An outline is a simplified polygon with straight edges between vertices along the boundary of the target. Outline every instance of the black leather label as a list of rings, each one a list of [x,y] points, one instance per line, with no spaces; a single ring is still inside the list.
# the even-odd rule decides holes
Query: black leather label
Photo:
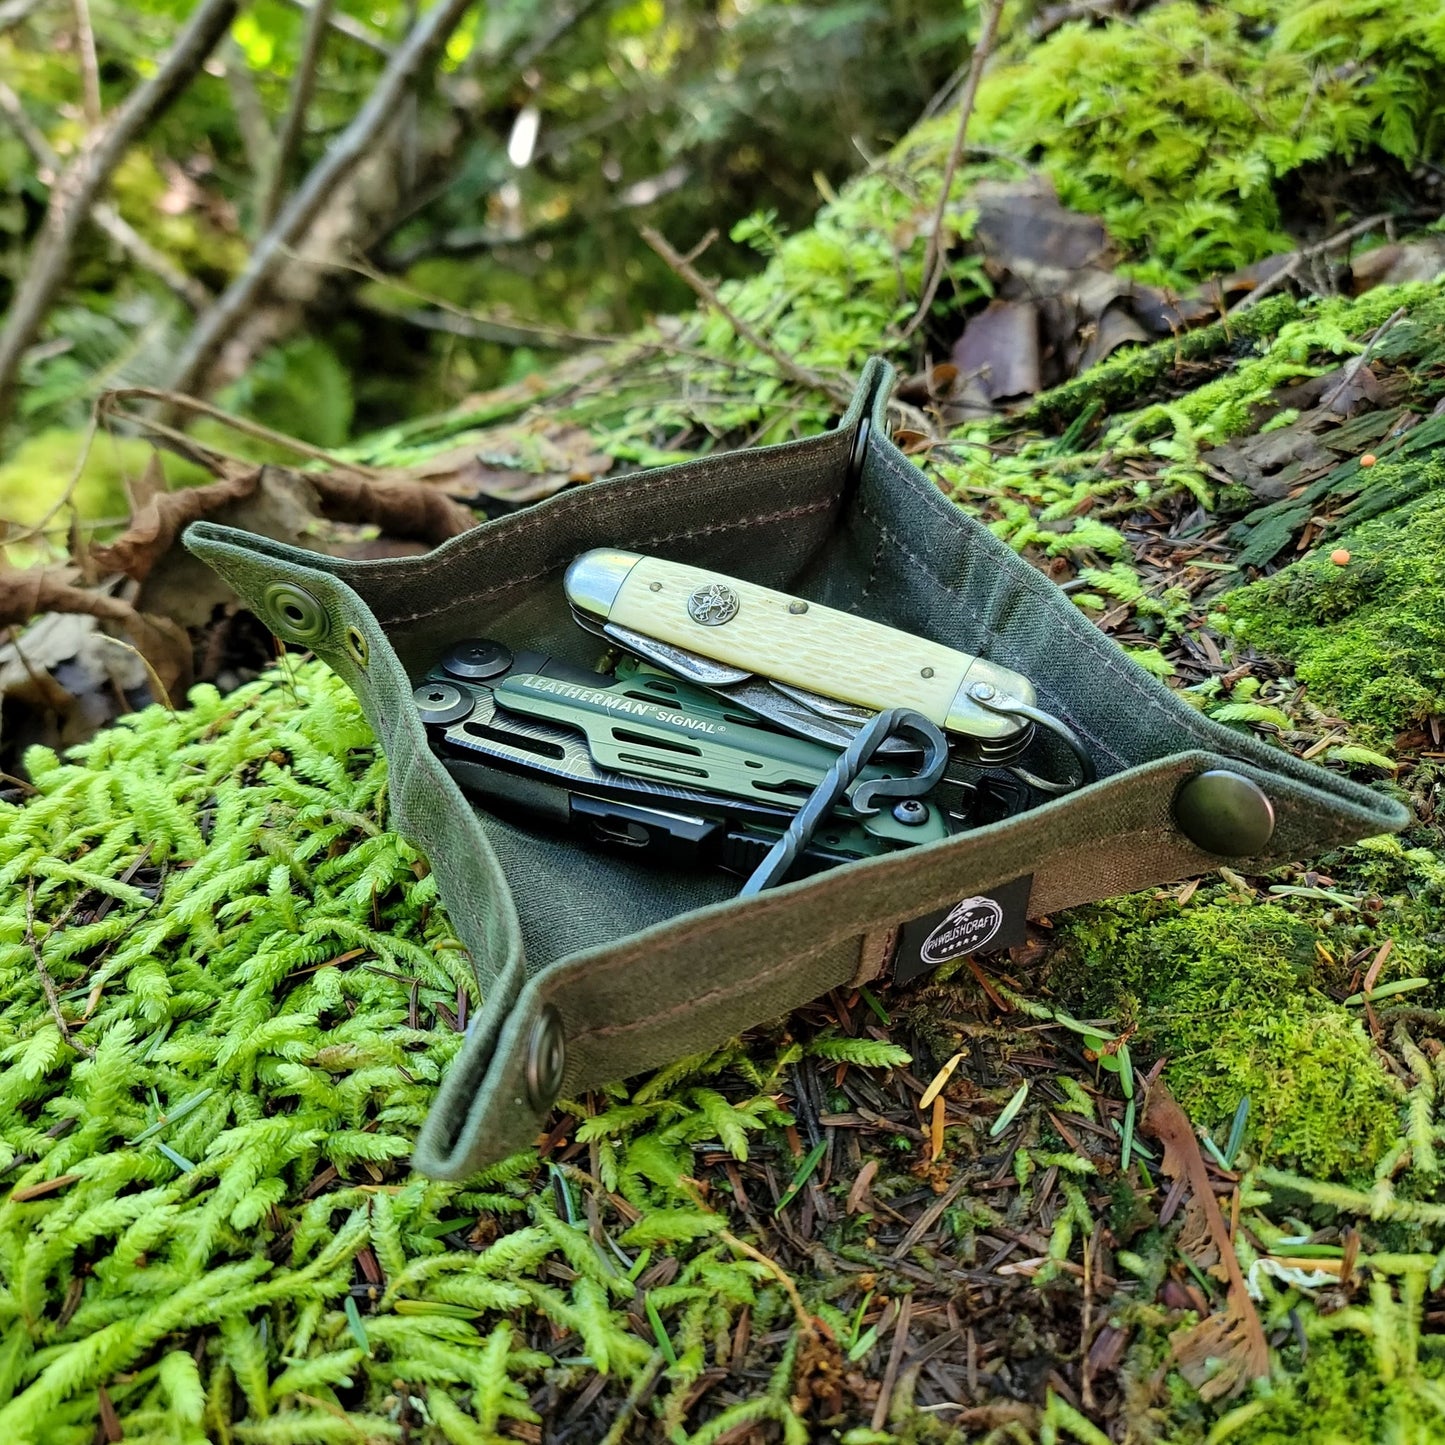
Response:
[[[937,966],[969,954],[993,952],[1023,944],[1033,875],[1029,874],[901,925],[893,976],[895,982],[906,982]]]

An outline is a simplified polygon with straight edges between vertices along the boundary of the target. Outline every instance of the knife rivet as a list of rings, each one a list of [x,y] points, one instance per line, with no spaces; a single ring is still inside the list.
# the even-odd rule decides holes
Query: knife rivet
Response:
[[[978,700],[985,701],[992,699],[995,695],[995,689],[991,684],[980,682],[973,685],[970,689],[971,695]]]
[[[649,584],[649,590],[654,593],[662,591],[662,583],[655,581]]]
[[[930,666],[926,666],[921,671],[921,676],[925,678],[930,678],[934,676],[934,669]]]
[[[794,601],[789,604],[788,610],[791,614],[798,615],[805,614],[808,610],[808,603],[801,601]]]

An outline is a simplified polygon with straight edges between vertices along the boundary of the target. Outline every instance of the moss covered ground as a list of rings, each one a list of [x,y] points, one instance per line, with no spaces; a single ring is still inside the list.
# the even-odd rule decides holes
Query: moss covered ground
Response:
[[[0,808],[0,1166],[0,1441],[31,1442],[632,1441],[1168,1441],[1185,1445],[1445,1441],[1445,842],[1438,817],[1445,614],[1445,441],[1429,418],[1445,388],[1445,291],[1437,282],[1309,301],[1285,293],[1171,343],[1119,353],[1016,417],[960,424],[918,451],[936,483],[1067,586],[1078,605],[1204,710],[1410,802],[1409,830],[1260,878],[1232,874],[1061,914],[997,968],[832,1000],[717,1052],[564,1104],[539,1147],[459,1186],[414,1177],[409,1145],[478,998],[425,862],[388,827],[384,765],[349,694],[319,665],[294,659],[229,697],[198,688],[183,707],[134,715],[63,760],[37,751]],[[963,168],[953,220],[968,235],[968,187],[1031,162],[1052,172],[1068,202],[1101,212],[1147,275],[1179,286],[1279,247],[1301,176],[1378,138],[1400,164],[1439,149],[1445,33],[1426,7],[1378,1],[1151,7],[1138,21],[1070,25],[993,71],[979,100],[981,156]],[[834,401],[784,379],[716,313],[700,312],[583,367],[357,444],[357,457],[403,462],[441,446],[495,444],[536,399],[625,464],[802,433],[826,424]],[[919,129],[793,237],[748,223],[766,267],[722,297],[791,357],[841,383],[869,352],[909,355],[896,330],[920,284],[923,238],[950,126]],[[1122,1159],[1125,1103],[1109,1033],[1123,1039],[1141,1078],[1156,1066],[1212,1149],[1222,1200],[1272,1350],[1269,1378],[1219,1399],[1178,1367],[1179,1335],[1223,1296],[1146,1139]],[[1282,497],[1259,496],[1218,469],[1217,448],[1296,423],[1285,389],[1331,375],[1368,347],[1391,414],[1368,469],[1350,444]],[[958,1052],[934,1160],[921,1085]],[[953,268],[952,315],[981,298],[985,272],[965,247]],[[1338,57],[1370,36],[1370,85]],[[1023,1082],[1031,1088],[1007,1130],[992,1130]],[[1089,1019],[1095,1042],[1057,1020]]]

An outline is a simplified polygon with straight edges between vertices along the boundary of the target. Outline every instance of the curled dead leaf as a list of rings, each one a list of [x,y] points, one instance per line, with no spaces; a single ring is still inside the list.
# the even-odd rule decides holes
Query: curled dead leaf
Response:
[[[1213,1191],[1209,1173],[1189,1119],[1161,1079],[1152,1086],[1142,1126],[1164,1146],[1163,1171],[1170,1179],[1187,1178],[1194,1204],[1200,1207],[1228,1281],[1226,1309],[1170,1336],[1171,1351],[1180,1370],[1206,1401],[1237,1393],[1250,1380],[1269,1374],[1268,1344],[1242,1272],[1227,1227]]]

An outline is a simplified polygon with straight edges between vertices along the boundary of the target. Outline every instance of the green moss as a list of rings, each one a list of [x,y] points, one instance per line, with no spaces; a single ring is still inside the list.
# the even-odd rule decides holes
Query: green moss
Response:
[[[1282,201],[1291,178],[1327,157],[1350,158],[1372,148],[1407,163],[1441,143],[1440,77],[1445,68],[1445,33],[1407,0],[1355,0],[1342,6],[1310,0],[1252,0],[1228,5],[1177,3],[1151,6],[1126,22],[1101,27],[1086,19],[1064,26],[993,71],[979,92],[973,137],[1008,149],[1049,170],[1068,205],[1104,216],[1118,239],[1148,255],[1147,275],[1162,282],[1223,272],[1291,246],[1281,224]]]
[[[57,428],[28,437],[0,467],[0,493],[6,518],[22,525],[34,525],[64,496],[85,448],[85,433]],[[141,475],[156,452],[140,439],[100,434],[92,442],[71,497],[82,518],[91,519],[124,518],[128,511],[125,481]],[[191,484],[205,475],[200,468],[168,455],[162,460],[170,486]]]
[[[1318,704],[1334,709],[1378,738],[1445,711],[1445,454],[1436,454],[1420,466],[1419,482],[1431,490],[1417,501],[1359,527],[1339,541],[1351,553],[1347,566],[1336,565],[1323,548],[1263,580],[1231,593],[1221,605],[1225,629],[1233,636],[1291,664]]]
[[[1380,1370],[1378,1354],[1368,1340],[1357,1334],[1335,1335],[1313,1328],[1307,1356],[1291,1347],[1286,1369],[1279,1371],[1259,1398],[1226,1412],[1208,1440],[1233,1445],[1354,1445],[1364,1441],[1437,1442],[1445,1439],[1445,1388],[1439,1359],[1428,1359],[1417,1369],[1391,1376]]]
[[[451,1424],[417,1426],[416,1445],[499,1437],[502,1418],[534,1419],[526,1398],[558,1360],[525,1347],[531,1330],[609,1375],[613,1409],[650,1367],[655,1343],[632,1322],[635,1292],[622,1263],[671,1255],[679,1267],[650,1297],[679,1358],[649,1407],[676,1433],[713,1340],[730,1337],[744,1308],[761,1328],[790,1310],[769,1270],[717,1242],[720,1215],[701,1212],[686,1175],[698,1144],[746,1157],[751,1134],[780,1125],[777,1068],[747,1064],[758,1090],[737,1102],[710,1085],[742,1051],[685,1059],[632,1090],[615,1086],[585,1131],[603,1179],[633,1205],[625,1216],[601,1204],[610,1250],[566,1222],[580,1207],[565,1178],[523,1154],[457,1186],[413,1176],[405,1163],[440,1076],[462,1046],[453,1011],[476,979],[439,906],[435,878],[386,821],[386,768],[352,693],[316,662],[223,696],[201,686],[177,715],[155,707],[128,717],[64,760],[36,747],[25,759],[36,789],[23,803],[0,802],[0,997],[0,1438],[8,1445],[79,1445],[97,1435],[103,1385],[128,1439],[333,1440],[340,1416],[357,1439],[392,1439],[396,1381],[426,1384]],[[820,1043],[829,1059],[880,1047],[873,1039]],[[37,958],[57,989],[69,1040],[47,1004]]]
[[[1399,1134],[1398,1100],[1358,1018],[1320,992],[1318,932],[1278,904],[1259,905],[1227,896],[1184,908],[1146,896],[1080,909],[1065,926],[1055,985],[1071,1005],[1090,1017],[1110,1017],[1137,1024],[1140,1054],[1167,1057],[1166,1079],[1196,1123],[1225,1132],[1242,1096],[1251,1100],[1249,1149],[1267,1162],[1293,1161],[1302,1171],[1324,1177],[1353,1177],[1368,1171]]]

